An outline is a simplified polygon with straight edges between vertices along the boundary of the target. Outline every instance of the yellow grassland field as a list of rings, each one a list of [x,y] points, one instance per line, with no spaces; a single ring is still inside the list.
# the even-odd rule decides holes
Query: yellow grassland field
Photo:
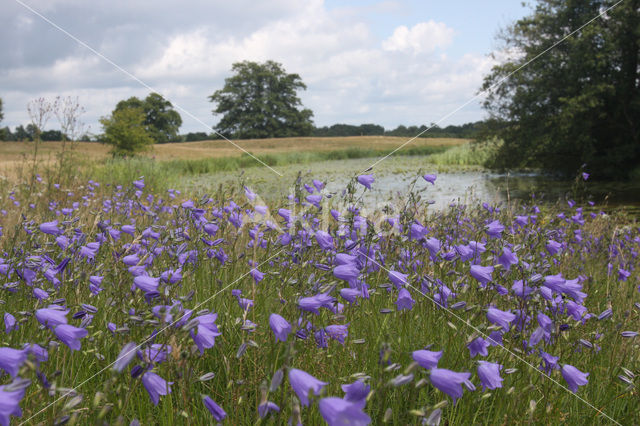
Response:
[[[150,150],[140,155],[160,160],[216,158],[242,155],[243,151],[232,144],[234,144],[255,155],[299,151],[336,151],[353,148],[384,150],[392,150],[406,142],[409,138],[378,136],[356,136],[352,137],[307,137],[237,140],[232,143],[224,140],[215,140],[192,142],[157,144]],[[34,142],[0,142],[0,167],[7,168],[33,159]],[[94,142],[67,142],[66,149],[72,149],[82,160],[102,160],[110,157],[110,145]],[[453,146],[467,143],[467,139],[445,138],[419,138],[410,142],[407,147],[436,146]],[[62,142],[40,142],[38,148],[38,161],[43,162],[55,161],[62,148]]]

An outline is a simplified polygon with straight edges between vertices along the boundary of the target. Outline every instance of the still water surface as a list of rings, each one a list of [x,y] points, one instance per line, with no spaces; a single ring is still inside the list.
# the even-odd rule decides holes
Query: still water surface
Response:
[[[422,198],[433,201],[433,208],[440,209],[445,208],[453,202],[467,203],[477,200],[494,204],[511,200],[529,200],[533,197],[539,202],[563,202],[570,199],[585,203],[589,200],[596,203],[596,208],[607,210],[624,209],[640,218],[640,182],[610,183],[568,181],[534,174],[496,174],[478,170],[463,171],[450,167],[436,166],[428,163],[428,157],[392,157],[378,164],[371,172],[376,178],[371,190],[365,193],[363,201],[379,205],[404,195],[409,191],[413,180],[424,173],[436,173],[438,177],[434,186],[420,178],[416,181],[414,190],[422,191]],[[282,166],[276,168],[283,176],[279,176],[264,167],[255,167],[233,173],[219,173],[191,178],[186,184],[193,189],[208,192],[213,191],[221,183],[241,183],[247,185],[269,203],[280,200],[292,191],[292,187],[298,173],[302,173],[303,182],[310,184],[312,179],[318,179],[327,183],[326,189],[331,192],[340,193],[353,176],[360,174],[370,166],[374,159],[357,159],[341,161],[329,161],[311,164]]]

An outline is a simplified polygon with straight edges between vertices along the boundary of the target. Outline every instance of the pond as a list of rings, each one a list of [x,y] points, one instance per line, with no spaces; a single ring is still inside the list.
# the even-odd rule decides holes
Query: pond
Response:
[[[477,200],[494,204],[511,200],[529,200],[533,197],[541,202],[555,202],[573,199],[579,202],[593,201],[597,209],[607,210],[622,208],[636,216],[640,216],[640,182],[610,183],[559,180],[549,176],[522,173],[510,174],[497,174],[478,169],[467,169],[429,164],[428,157],[408,157],[396,156],[387,159],[378,164],[369,172],[376,177],[371,191],[364,193],[364,200],[370,204],[381,205],[406,194],[415,180],[414,190],[421,190],[423,197],[433,203],[433,209],[443,209],[453,202],[467,203]],[[338,193],[344,189],[352,177],[363,173],[376,160],[371,158],[302,164],[294,164],[277,168],[282,177],[263,167],[254,167],[233,173],[218,173],[193,177],[186,182],[188,188],[206,192],[214,191],[220,183],[235,183],[247,185],[268,203],[283,199],[291,192],[297,175],[302,172],[304,183],[311,183],[312,178],[327,182],[326,191]],[[421,179],[414,179],[426,173],[436,173],[438,177],[434,186]]]

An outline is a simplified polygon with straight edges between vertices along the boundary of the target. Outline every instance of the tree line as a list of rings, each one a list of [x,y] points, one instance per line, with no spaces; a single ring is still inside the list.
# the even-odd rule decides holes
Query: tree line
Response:
[[[399,125],[395,129],[389,130],[380,125],[372,124],[351,125],[347,124],[336,124],[331,126],[319,127],[315,127],[311,136],[324,137],[355,136],[385,136],[414,137],[419,134],[423,138],[461,138],[472,139],[477,136],[483,125],[483,121],[477,121],[459,125],[451,125],[444,127],[440,127],[436,124],[416,126],[409,126]]]
[[[378,124],[336,124],[329,126],[317,127],[313,125],[289,129],[281,132],[276,128],[258,130],[253,134],[253,127],[248,126],[236,132],[228,129],[229,124],[220,123],[216,128],[218,132],[191,132],[179,135],[178,131],[183,119],[170,102],[157,93],[151,93],[144,99],[133,97],[118,102],[111,115],[101,119],[104,133],[93,135],[86,133],[79,136],[78,140],[87,141],[106,142],[118,147],[124,153],[130,148],[135,151],[154,143],[203,141],[208,140],[222,139],[221,134],[233,138],[261,138],[270,133],[276,137],[307,136],[321,137],[384,136],[413,137],[427,129],[427,125],[415,126],[407,126],[401,125],[389,130]],[[421,137],[473,138],[479,130],[481,122],[453,125],[442,128],[432,124],[428,130]],[[38,132],[36,124],[17,125],[13,131],[8,127],[0,128],[0,141],[34,141]],[[72,138],[60,130],[42,130],[38,133],[41,141],[58,141],[68,140]],[[2,102],[0,98],[0,121],[2,118]],[[232,121],[227,117],[227,123]]]

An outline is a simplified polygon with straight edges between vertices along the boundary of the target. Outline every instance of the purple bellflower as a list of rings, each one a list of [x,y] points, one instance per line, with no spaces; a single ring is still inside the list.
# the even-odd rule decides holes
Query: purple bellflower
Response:
[[[441,350],[437,352],[426,350],[417,350],[412,353],[412,358],[422,367],[428,370],[436,368],[439,361],[443,353]]]
[[[463,393],[462,384],[471,377],[471,373],[464,372],[462,373],[455,372],[447,369],[434,368],[431,370],[430,379],[431,383],[439,390],[453,398],[454,405],[456,400],[462,397]]]
[[[88,335],[88,331],[86,329],[80,328],[67,324],[60,324],[54,328],[54,334],[66,345],[72,350],[80,350],[81,346],[80,339],[85,337]]]
[[[324,386],[328,384],[327,382],[323,382],[302,370],[294,369],[290,369],[288,375],[290,384],[296,394],[304,406],[309,406],[309,392],[312,391],[315,395],[319,395]]]
[[[171,386],[172,382],[168,382],[155,373],[149,371],[145,373],[142,377],[142,382],[150,397],[154,405],[158,405],[160,396],[163,395],[168,395],[171,391]]]
[[[371,190],[371,185],[374,181],[375,180],[373,175],[361,175],[357,177],[357,181],[368,189]]]
[[[576,393],[579,386],[585,386],[588,382],[587,376],[588,378],[589,373],[584,373],[579,370],[575,367],[567,364],[565,364],[562,368],[561,372],[563,377],[567,383],[567,385],[572,392]]]
[[[425,181],[432,184],[432,185],[435,184],[436,178],[437,180],[437,175],[435,174],[424,174],[423,177]]]
[[[503,379],[500,376],[500,370],[502,369],[502,365],[495,363],[488,362],[484,361],[480,361],[477,370],[478,376],[481,382],[483,389],[492,389],[501,388]]]
[[[203,403],[212,415],[215,421],[221,422],[227,415],[227,414],[213,399],[208,396],[203,396]]]
[[[363,426],[371,423],[371,419],[367,414],[362,411],[364,407],[362,404],[352,402],[336,397],[328,397],[320,400],[319,405],[320,413],[329,426],[351,425],[356,426]]]
[[[291,332],[291,324],[284,318],[278,314],[272,313],[269,318],[269,324],[274,333],[276,338],[276,342],[279,341],[286,342],[288,334]]]

